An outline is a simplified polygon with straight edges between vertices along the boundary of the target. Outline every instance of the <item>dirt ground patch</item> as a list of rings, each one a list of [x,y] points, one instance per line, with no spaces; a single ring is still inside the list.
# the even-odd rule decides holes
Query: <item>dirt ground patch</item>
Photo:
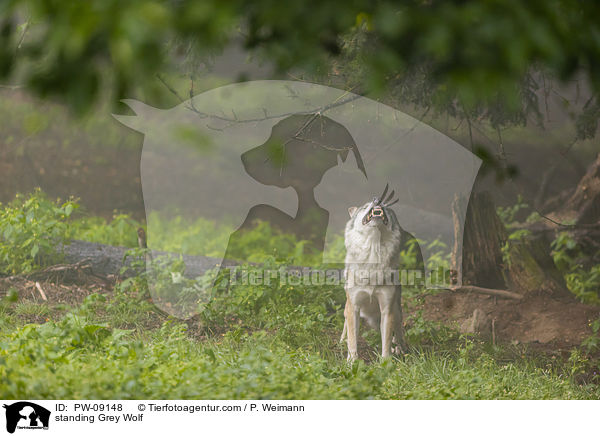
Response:
[[[427,296],[423,307],[425,319],[442,322],[453,325],[466,332],[473,330],[487,339],[502,343],[517,344],[522,343],[541,344],[543,348],[559,350],[579,345],[585,338],[592,334],[590,323],[600,316],[600,308],[580,303],[573,299],[555,299],[547,295],[534,295],[518,301],[498,298],[493,296],[473,294],[456,294],[445,292],[440,294]]]
[[[91,275],[83,275],[76,281],[69,280],[67,281],[58,280],[54,277],[48,275],[44,277],[38,276],[17,276],[5,277],[0,279],[0,297],[8,297],[11,293],[16,292],[20,300],[35,302],[46,302],[51,305],[63,304],[72,305],[77,305],[82,303],[86,296],[95,293],[107,294],[112,291],[112,284],[107,280],[103,280]]]

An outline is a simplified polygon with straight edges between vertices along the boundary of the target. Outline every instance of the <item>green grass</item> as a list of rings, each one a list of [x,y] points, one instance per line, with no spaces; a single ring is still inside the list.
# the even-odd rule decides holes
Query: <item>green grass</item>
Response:
[[[338,285],[307,286],[286,284],[276,280],[269,284],[235,284],[226,289],[219,287],[196,290],[180,274],[181,262],[176,260],[165,262],[155,278],[158,290],[172,291],[174,283],[182,289],[182,298],[199,314],[189,323],[170,318],[155,307],[147,291],[148,273],[141,273],[118,283],[110,294],[89,294],[82,303],[57,304],[24,300],[13,289],[0,302],[0,396],[7,398],[166,399],[187,398],[239,399],[243,398],[282,399],[600,399],[600,386],[594,372],[600,372],[599,362],[586,352],[598,350],[598,334],[581,349],[573,348],[569,360],[549,357],[522,346],[491,346],[441,324],[427,321],[417,307],[423,293],[407,288],[403,299],[407,310],[407,339],[412,349],[404,358],[383,360],[377,357],[380,338],[375,331],[363,331],[361,345],[368,362],[346,363],[344,346],[338,343],[343,323],[344,290]],[[141,224],[122,214],[110,222],[95,218],[70,219],[63,206],[39,196],[30,205],[32,210],[58,216],[59,237],[77,237],[116,245],[135,246],[135,230]],[[288,235],[279,235],[263,227],[239,242],[261,247],[256,252],[264,266],[248,268],[260,273],[262,268],[277,270],[293,262],[311,260]],[[188,250],[207,249],[231,230],[225,225],[209,227],[202,221],[155,221],[174,233],[167,239],[168,232],[155,229],[156,243],[167,249],[193,237],[202,242]],[[38,231],[26,223],[46,215],[26,215],[13,239],[15,247],[24,247],[19,255],[26,256],[31,243],[25,236]],[[555,244],[555,260],[568,266],[574,255],[566,240],[564,249]],[[403,254],[403,262],[415,261],[410,247]],[[15,205],[7,216],[21,216]],[[130,255],[143,259],[142,251],[133,250]],[[5,240],[5,251],[9,253],[11,240]],[[600,323],[595,323],[594,332],[600,331]]]
[[[24,302],[17,305],[14,310],[14,315],[21,317],[46,317],[50,314],[50,309],[48,305],[44,304],[40,304],[29,302]]]
[[[5,300],[0,304],[0,396],[7,398],[167,399],[184,398],[245,399],[590,399],[600,398],[600,388],[597,384],[581,385],[576,382],[578,374],[590,366],[583,354],[575,351],[569,361],[559,361],[529,353],[525,347],[495,347],[461,335],[447,327],[425,321],[418,312],[414,313],[406,332],[412,351],[401,359],[382,360],[376,357],[379,335],[371,331],[364,334],[372,359],[369,363],[358,361],[352,364],[346,363],[344,346],[337,343],[342,324],[339,289],[325,289],[322,293],[313,287],[290,289],[254,290],[247,286],[234,287],[230,296],[221,295],[213,298],[200,318],[187,324],[160,313],[147,301],[138,281],[132,280],[109,296],[93,294],[68,311],[54,310],[48,303],[36,304],[25,301],[12,302]],[[39,324],[26,324],[26,315],[50,316],[49,321]]]
[[[87,398],[108,399],[149,398],[278,399],[563,399],[583,399],[598,398],[600,390],[596,385],[580,386],[554,369],[542,369],[528,361],[498,364],[493,355],[467,340],[452,351],[442,344],[439,350],[431,351],[414,350],[403,360],[377,361],[368,365],[360,361],[351,365],[345,362],[339,350],[334,353],[310,351],[305,347],[292,347],[279,335],[261,330],[241,335],[227,334],[223,337],[198,341],[188,337],[184,324],[169,321],[150,331],[121,330],[90,322],[84,317],[69,314],[60,320],[38,325],[27,325],[2,334],[0,356],[0,395],[5,398]],[[335,347],[329,339],[323,343],[315,343],[313,348]]]

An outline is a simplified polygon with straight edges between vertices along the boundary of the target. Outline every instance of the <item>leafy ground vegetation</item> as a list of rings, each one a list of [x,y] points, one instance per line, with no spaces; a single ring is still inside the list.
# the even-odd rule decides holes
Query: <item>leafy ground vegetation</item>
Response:
[[[378,399],[590,399],[599,397],[597,349],[600,320],[592,323],[593,334],[581,345],[560,353],[547,353],[525,344],[493,344],[476,336],[462,335],[454,327],[424,319],[422,290],[406,290],[404,301],[410,353],[401,358],[381,360],[377,357],[379,334],[365,330],[360,340],[361,360],[348,365],[344,348],[338,342],[343,323],[344,292],[339,286],[267,285],[238,284],[202,303],[200,314],[186,322],[171,318],[155,307],[149,299],[145,273],[108,281],[84,276],[68,280],[34,278],[45,266],[60,262],[60,245],[74,238],[135,247],[138,222],[122,214],[111,220],[82,216],[75,201],[56,202],[37,191],[0,207],[0,292],[0,395],[5,398],[147,398]],[[296,260],[307,261],[297,243],[262,228],[251,238],[267,238],[270,242],[260,260],[272,269]],[[557,238],[554,261],[563,263],[565,274],[574,274],[576,248]],[[174,235],[164,243],[186,237],[185,232],[202,232],[208,223],[183,223],[169,227]],[[202,247],[210,246],[210,234],[216,239],[229,230],[214,225]],[[14,286],[16,276],[24,278],[25,286]],[[593,281],[593,270],[586,269],[584,276]],[[35,285],[35,280],[45,290],[44,299]],[[134,257],[144,254],[134,249],[129,254]]]

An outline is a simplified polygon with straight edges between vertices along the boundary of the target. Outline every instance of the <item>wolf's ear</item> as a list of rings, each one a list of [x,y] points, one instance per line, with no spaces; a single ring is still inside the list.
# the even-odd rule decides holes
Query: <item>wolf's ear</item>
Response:
[[[357,209],[357,207],[350,207],[349,209],[348,207],[348,212],[351,218],[353,216]]]

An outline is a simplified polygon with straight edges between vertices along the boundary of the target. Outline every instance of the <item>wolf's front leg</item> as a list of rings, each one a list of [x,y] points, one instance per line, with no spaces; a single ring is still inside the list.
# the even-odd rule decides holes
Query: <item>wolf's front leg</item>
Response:
[[[382,310],[380,323],[380,327],[382,342],[382,358],[390,357],[391,353],[392,338],[394,322],[394,312],[387,308],[384,310]]]
[[[360,310],[352,304],[349,298],[347,298],[344,314],[345,316],[345,326],[347,335],[348,351],[348,361],[352,361],[358,358],[357,344],[360,318]]]

